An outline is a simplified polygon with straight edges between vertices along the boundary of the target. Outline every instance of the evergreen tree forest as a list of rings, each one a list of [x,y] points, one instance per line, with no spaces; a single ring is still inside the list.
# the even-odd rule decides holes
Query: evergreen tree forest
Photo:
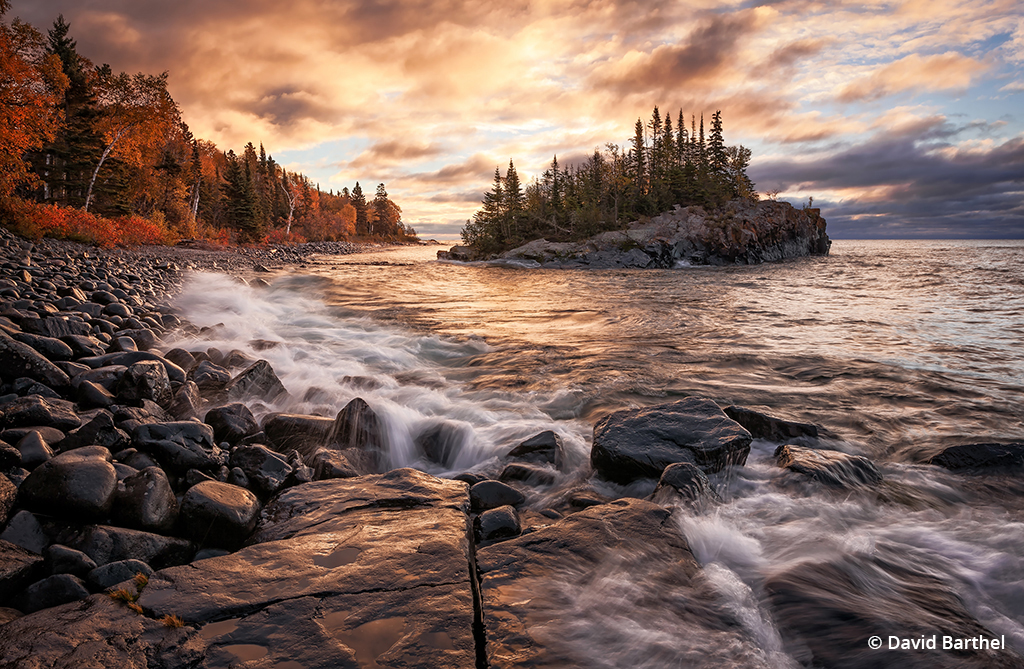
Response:
[[[68,236],[55,219],[93,225],[109,220],[157,231],[163,241],[197,237],[233,242],[371,239],[399,241],[416,236],[401,220],[401,209],[388,197],[384,183],[377,186],[375,198],[368,203],[359,184],[338,193],[323,191],[302,174],[290,173],[260,146],[249,143],[237,153],[193,136],[167,89],[168,74],[116,73],[107,65],[97,66],[79,52],[69,24],[60,15],[45,34],[18,19],[0,24],[0,208],[6,222],[26,234]],[[9,0],[0,0],[0,18],[9,10]]]
[[[749,148],[725,145],[721,111],[713,113],[707,134],[703,115],[688,119],[679,110],[675,123],[669,114],[663,119],[657,106],[647,124],[638,119],[627,149],[608,143],[604,151],[596,150],[584,163],[560,167],[556,155],[541,176],[524,187],[511,160],[504,175],[496,168],[491,189],[485,193],[480,209],[461,231],[464,243],[484,253],[497,253],[541,237],[554,241],[580,240],[601,232],[623,228],[631,222],[669,210],[675,205],[715,208],[734,198],[758,199],[758,195],[746,172],[751,156]]]

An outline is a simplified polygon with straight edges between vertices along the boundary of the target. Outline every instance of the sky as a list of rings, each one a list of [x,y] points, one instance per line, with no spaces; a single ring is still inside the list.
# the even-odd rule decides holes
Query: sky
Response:
[[[170,73],[169,88],[194,134],[237,152],[248,142],[261,143],[287,170],[304,172],[326,191],[359,184],[371,194],[381,182],[403,210],[403,220],[426,238],[453,240],[491,184],[495,168],[513,161],[523,181],[539,176],[555,154],[563,165],[580,160],[610,142],[626,146],[637,118],[649,119],[653,107],[676,116],[722,111],[726,144],[743,144],[754,151],[749,173],[759,191],[779,191],[778,198],[820,207],[832,238],[1024,238],[1024,6],[1017,0],[894,0],[890,2],[807,1],[531,0],[503,4],[457,0],[175,0],[13,0],[11,13],[44,30],[62,13],[83,56],[125,72]]]

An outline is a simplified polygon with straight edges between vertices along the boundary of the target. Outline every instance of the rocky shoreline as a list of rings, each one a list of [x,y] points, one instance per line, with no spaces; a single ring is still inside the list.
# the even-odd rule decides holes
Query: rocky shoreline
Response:
[[[478,261],[512,262],[527,266],[564,269],[669,269],[682,266],[754,264],[784,260],[813,255],[827,255],[831,244],[826,232],[826,223],[817,208],[797,209],[786,202],[734,200],[717,210],[707,211],[700,206],[680,207],[642,222],[636,222],[625,230],[601,233],[583,242],[551,242],[544,239],[535,240],[499,255],[483,257],[471,247],[459,246],[438,253],[438,259],[463,262]]]
[[[526,504],[530,490],[545,488],[565,465],[561,440],[545,431],[511,448],[494,479],[470,472],[445,480],[411,469],[384,470],[383,425],[367,402],[354,398],[334,418],[274,413],[257,422],[245,403],[271,400],[288,392],[267,361],[200,346],[167,350],[160,337],[169,331],[202,334],[165,304],[189,268],[245,273],[275,266],[310,262],[310,253],[350,253],[349,246],[230,253],[198,249],[104,251],[51,241],[34,245],[2,231],[0,235],[0,616],[0,667],[526,667],[574,664],[566,648],[550,576],[572,574],[565,587],[577,587],[616,555],[652,589],[649,599],[680,628],[708,629],[716,647],[740,647],[744,629],[720,608],[674,518],[685,507],[712,508],[720,502],[708,477],[745,463],[753,438],[779,443],[776,459],[795,479],[849,493],[886,495],[884,476],[870,460],[822,447],[823,428],[692,397],[656,407],[616,411],[595,424],[590,464],[595,477],[627,488],[641,480],[659,481],[651,496],[608,499],[585,484],[538,509]],[[836,593],[822,592],[816,598],[791,585],[802,577],[799,565],[773,579],[768,593],[789,642],[832,667],[839,639],[808,623],[809,610],[832,610]],[[1024,459],[1024,444],[985,444],[948,449],[932,462],[958,472],[1020,466]],[[985,631],[953,597],[936,627],[967,636]],[[953,656],[959,666],[1017,666],[1015,656],[981,651]],[[894,601],[891,608],[908,630],[919,626],[929,602]],[[443,465],[450,457],[442,434],[427,435],[417,444],[428,458]],[[881,625],[874,600],[845,603],[844,615]],[[850,652],[867,652],[859,638],[848,640]],[[732,658],[742,666],[760,666],[753,656]],[[912,656],[892,650],[885,661]]]

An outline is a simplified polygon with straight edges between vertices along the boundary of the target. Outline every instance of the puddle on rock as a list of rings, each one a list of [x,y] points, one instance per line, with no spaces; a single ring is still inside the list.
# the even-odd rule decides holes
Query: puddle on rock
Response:
[[[268,653],[268,649],[260,645],[248,644],[238,644],[234,645],[222,646],[221,650],[225,651],[235,656],[244,662],[256,660],[265,657]]]
[[[406,623],[404,617],[394,617],[371,621],[348,630],[340,629],[348,615],[345,611],[325,615],[323,624],[336,639],[354,651],[356,660],[362,669],[376,669],[380,667],[376,660],[398,642],[405,633]]]
[[[453,641],[449,635],[443,631],[421,634],[418,640],[420,644],[440,650],[454,650],[455,648]]]
[[[362,549],[350,547],[338,547],[331,553],[327,555],[317,555],[312,558],[315,565],[331,569],[355,562],[362,551]]]
[[[200,634],[203,639],[208,640],[231,633],[237,628],[240,618],[236,618],[207,624],[200,629]]]

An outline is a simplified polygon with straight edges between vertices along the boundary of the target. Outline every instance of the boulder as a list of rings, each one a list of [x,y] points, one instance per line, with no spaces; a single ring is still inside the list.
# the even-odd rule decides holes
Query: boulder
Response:
[[[470,497],[473,510],[486,510],[508,505],[516,507],[525,503],[525,495],[515,488],[499,481],[486,480],[473,485],[470,489]]]
[[[147,467],[126,477],[118,484],[113,507],[113,521],[119,525],[161,534],[170,533],[174,528],[178,514],[178,505],[176,497],[166,474],[159,467]]]
[[[197,363],[195,358],[192,353],[180,348],[174,348],[163,354],[164,358],[172,362],[181,368],[187,373],[191,372]]]
[[[165,366],[161,362],[150,360],[144,360],[130,365],[122,376],[118,383],[117,392],[118,398],[129,403],[135,403],[145,400],[150,400],[163,407],[169,406],[173,398],[170,382]]]
[[[137,574],[141,573],[148,578],[153,574],[153,569],[141,560],[129,559],[110,563],[95,568],[89,572],[86,579],[90,586],[97,590],[104,590],[134,578]]]
[[[591,461],[596,472],[605,479],[625,485],[639,478],[659,478],[667,465],[679,462],[691,462],[707,473],[716,472],[728,465],[745,463],[752,438],[749,432],[725,415],[713,401],[705,398],[691,397],[676,402],[650,407],[613,412],[595,424]]]
[[[213,430],[209,425],[193,421],[140,424],[132,431],[132,445],[141,452],[151,455],[164,467],[176,473],[183,473],[189,469],[193,468],[205,471],[215,470],[225,463],[225,459],[219,448],[215,446]]]
[[[750,432],[753,437],[778,442],[803,437],[815,439],[819,436],[818,426],[812,424],[789,421],[744,407],[734,405],[725,407],[723,411],[727,416],[738,423]]]
[[[666,467],[651,498],[656,503],[666,505],[682,502],[699,508],[721,499],[711,486],[710,482],[702,470],[694,464],[686,462],[672,464]]]
[[[950,447],[928,460],[928,464],[937,465],[953,471],[964,470],[998,468],[1003,469],[1016,468],[1024,465],[1024,443],[978,443]]]
[[[90,594],[84,582],[76,576],[69,574],[57,574],[45,578],[29,586],[19,598],[20,604],[20,609],[26,613],[30,613],[41,610],[84,599]]]
[[[70,317],[62,317],[55,316],[35,319],[27,319],[22,322],[22,329],[29,333],[53,338],[60,338],[77,335],[81,336],[90,335],[91,329],[88,324]]]
[[[96,563],[89,556],[82,552],[59,544],[55,544],[45,548],[44,557],[50,574],[71,574],[80,578],[86,578],[89,572],[96,568]]]
[[[259,518],[260,504],[256,496],[244,488],[217,481],[199,482],[189,489],[182,500],[180,512],[183,530],[200,545],[235,549],[242,545],[255,528]]]
[[[243,399],[252,398],[270,402],[287,393],[286,389],[278,378],[270,364],[265,360],[258,360],[229,381],[224,390],[228,399],[232,401],[237,401]]]
[[[430,425],[416,436],[414,443],[417,449],[425,455],[427,459],[445,467],[453,467],[457,457],[472,436],[472,428],[468,424],[451,421],[440,421]]]
[[[184,383],[186,376],[184,371],[172,362],[155,353],[144,351],[117,352],[79,359],[77,362],[87,365],[94,369],[107,366],[118,365],[127,367],[142,361],[157,361],[163,365],[172,384]]]
[[[0,601],[7,605],[17,593],[43,576],[45,572],[45,565],[43,557],[16,544],[0,539]]]
[[[36,515],[26,510],[20,510],[11,518],[0,537],[1,540],[14,544],[33,553],[41,554],[51,542],[49,537]]]
[[[99,565],[130,559],[141,560],[156,569],[185,564],[191,561],[196,551],[195,546],[186,539],[165,536],[143,531],[125,528],[101,525],[90,525],[80,528],[72,528],[64,531],[57,537],[62,544],[85,553]]]
[[[521,443],[507,454],[508,459],[537,464],[550,464],[561,470],[564,465],[564,447],[561,439],[554,431],[546,430]]]
[[[72,402],[32,395],[16,399],[0,408],[0,423],[6,428],[30,426],[48,426],[65,432],[81,426],[82,421],[74,411]]]
[[[106,408],[116,403],[117,399],[112,393],[102,386],[91,381],[86,380],[82,380],[78,385],[75,391],[75,396],[80,406],[87,408]]]
[[[198,416],[203,403],[203,399],[200,393],[200,389],[193,381],[189,380],[180,386],[175,393],[172,401],[167,411],[177,420],[186,420]]]
[[[130,442],[130,436],[124,431],[117,427],[112,413],[104,409],[95,413],[92,419],[80,427],[72,431],[62,440],[56,443],[55,447],[61,451],[67,451],[91,445],[97,445],[106,448],[113,453],[126,448]]]
[[[40,431],[30,430],[18,442],[16,447],[20,454],[20,466],[28,470],[32,470],[53,457],[54,453],[52,449],[45,439],[41,435]]]
[[[352,400],[337,414],[329,440],[332,446],[342,450],[352,448],[378,453],[384,449],[384,426],[377,415],[362,398],[357,397]]]
[[[231,377],[228,371],[224,368],[208,360],[202,360],[195,368],[192,373],[192,379],[203,393],[208,394],[214,394],[220,392],[230,382]]]
[[[111,462],[112,458],[108,450],[97,446],[89,446],[60,454],[38,466],[19,487],[19,503],[27,509],[58,516],[84,520],[104,518],[110,511],[117,486],[117,474]]]
[[[514,507],[507,505],[485,511],[475,518],[474,526],[477,541],[493,541],[518,536],[522,530],[519,517]]]
[[[205,415],[204,422],[212,426],[216,443],[226,442],[236,444],[248,437],[261,431],[251,411],[243,403],[235,403],[212,409]]]
[[[14,339],[30,346],[50,361],[67,361],[72,359],[74,354],[72,350],[67,344],[56,338],[34,335],[27,333],[16,333],[12,335]]]
[[[506,465],[503,469],[498,478],[501,482],[516,481],[520,481],[532,486],[543,485],[549,485],[555,482],[556,476],[556,472],[548,466],[526,462],[514,462]]]
[[[305,460],[313,471],[313,480],[322,480],[342,478],[350,478],[362,475],[348,460],[342,451],[322,448]]]
[[[250,482],[250,488],[264,497],[269,497],[284,487],[293,469],[284,456],[274,452],[262,445],[253,444],[239,446],[233,451],[230,457],[230,464],[234,467],[240,468]]]
[[[13,468],[21,466],[21,452],[16,447],[5,441],[0,440],[0,471],[8,471]]]
[[[867,458],[831,450],[815,449],[793,445],[782,445],[776,449],[774,456],[778,465],[827,485],[844,488],[876,485],[882,481],[882,476],[875,465]]]
[[[104,351],[104,347],[101,341],[94,337],[83,334],[70,334],[61,337],[61,341],[65,342],[72,350],[75,357],[78,358],[101,355]]]
[[[7,476],[0,474],[0,528],[6,525],[9,515],[15,504],[17,496],[18,489],[10,480]]]
[[[274,449],[282,453],[297,450],[307,460],[315,455],[319,449],[327,444],[334,429],[334,420],[329,418],[296,414],[277,413],[268,415],[262,425],[262,429]]]

